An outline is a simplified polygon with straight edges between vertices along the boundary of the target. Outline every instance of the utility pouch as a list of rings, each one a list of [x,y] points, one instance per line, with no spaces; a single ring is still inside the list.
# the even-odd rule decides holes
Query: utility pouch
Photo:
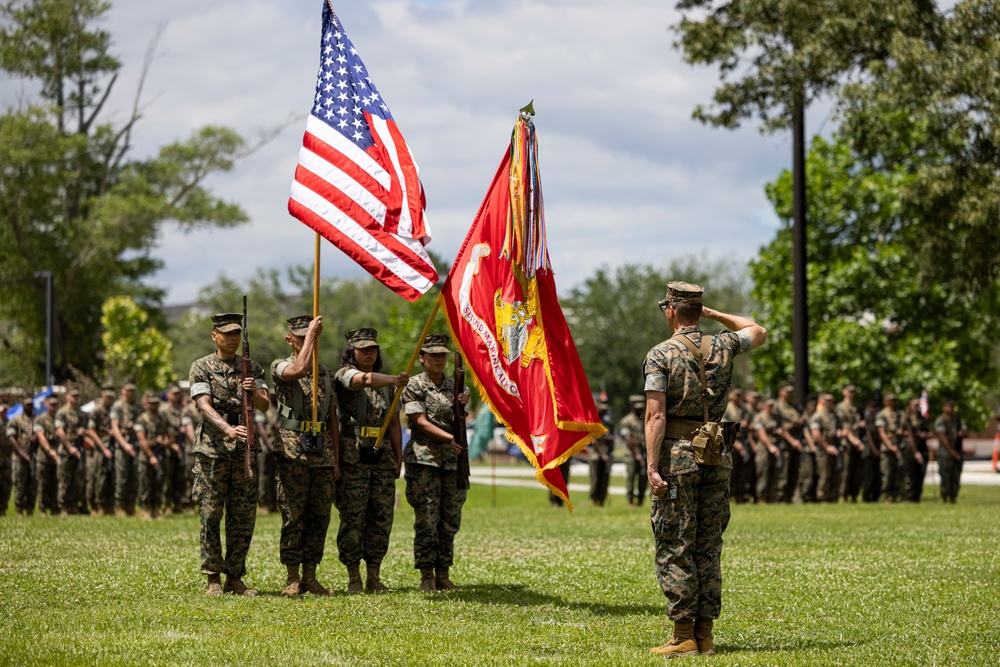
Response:
[[[361,445],[359,448],[359,455],[361,463],[369,465],[373,465],[379,463],[381,459],[383,451],[383,448],[376,449],[373,445]]]
[[[322,454],[324,450],[325,438],[323,433],[311,433],[299,432],[299,440],[302,451],[308,455],[313,455]]]
[[[695,433],[692,439],[692,446],[694,458],[696,463],[707,465],[721,465],[723,446],[725,439],[725,432],[723,424],[718,422],[708,422],[701,425]]]

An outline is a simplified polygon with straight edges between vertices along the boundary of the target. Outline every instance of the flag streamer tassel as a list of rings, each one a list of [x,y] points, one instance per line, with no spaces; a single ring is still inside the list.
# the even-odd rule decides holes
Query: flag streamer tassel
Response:
[[[440,307],[440,296],[435,301],[430,314],[425,324],[415,349],[412,354],[405,370],[407,374],[411,373],[412,369],[415,364],[421,349]],[[402,387],[397,387],[394,394],[393,399],[386,416],[375,444],[375,450],[380,447],[404,388]]]

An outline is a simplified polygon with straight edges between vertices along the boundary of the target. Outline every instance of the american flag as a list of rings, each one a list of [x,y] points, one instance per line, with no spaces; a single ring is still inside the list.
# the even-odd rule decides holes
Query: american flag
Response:
[[[313,106],[308,119],[288,205],[289,213],[337,246],[390,289],[413,302],[435,285],[439,275],[424,247],[431,239],[431,232],[424,215],[425,198],[416,163],[365,66],[328,2],[324,2],[320,63]]]

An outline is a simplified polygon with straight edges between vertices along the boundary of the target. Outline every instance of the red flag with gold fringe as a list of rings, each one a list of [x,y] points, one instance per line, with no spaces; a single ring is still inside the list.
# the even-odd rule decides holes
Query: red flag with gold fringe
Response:
[[[447,278],[440,297],[456,345],[460,349],[481,396],[507,430],[507,438],[518,446],[536,469],[536,478],[569,504],[567,486],[557,467],[607,431],[601,422],[576,347],[560,307],[547,252],[535,133],[529,111],[523,109],[512,134],[512,141]]]

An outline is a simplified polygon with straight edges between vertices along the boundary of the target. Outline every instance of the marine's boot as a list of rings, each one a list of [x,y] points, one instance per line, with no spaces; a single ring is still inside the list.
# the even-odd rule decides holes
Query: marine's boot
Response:
[[[366,592],[373,592],[377,593],[388,592],[391,590],[380,581],[380,563],[367,563],[366,566],[367,575],[365,585]]]
[[[206,596],[219,596],[223,595],[223,591],[219,574],[210,574],[208,577],[208,586],[206,592]]]
[[[420,588],[421,592],[432,593],[437,591],[437,589],[434,568],[428,567],[420,568],[421,577]]]
[[[249,588],[243,583],[240,577],[235,577],[231,575],[227,575],[223,591],[225,593],[232,593],[236,595],[250,597],[256,596],[259,594],[257,590]]]
[[[674,628],[672,640],[664,645],[651,650],[652,653],[670,658],[697,656],[699,652],[698,645],[694,637],[694,621],[690,620],[683,621],[674,621]]]
[[[114,511],[114,515],[118,517],[123,517],[127,516],[126,510],[123,508],[125,507],[117,506]]]
[[[281,591],[281,595],[287,597],[292,597],[298,595],[300,592],[300,585],[299,564],[286,564],[287,573],[286,582],[286,587]]]
[[[139,512],[141,520],[151,520],[153,517],[152,513],[148,508],[142,507]]]
[[[303,563],[302,570],[301,590],[312,594],[326,596],[331,594],[331,591],[322,585],[316,578],[317,563]]]
[[[457,588],[449,577],[449,567],[436,567],[435,583],[437,590],[440,591],[453,590]]]
[[[349,578],[348,586],[347,590],[348,594],[358,594],[362,593],[364,589],[360,573],[360,565],[347,566]]]
[[[712,632],[714,623],[713,619],[700,618],[695,621],[694,630],[694,636],[700,653],[704,655],[715,655],[715,651],[714,640]]]

